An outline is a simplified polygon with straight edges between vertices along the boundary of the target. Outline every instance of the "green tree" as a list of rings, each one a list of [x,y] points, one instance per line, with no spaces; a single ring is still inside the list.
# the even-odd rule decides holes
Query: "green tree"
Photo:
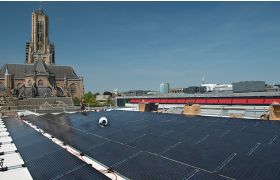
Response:
[[[78,98],[76,96],[73,100],[73,104],[76,106],[80,106],[80,104],[81,100]]]
[[[116,105],[114,104],[116,103],[112,102],[112,100],[109,96],[104,104],[107,105]]]
[[[93,95],[90,90],[89,92],[84,94],[85,95],[80,98],[83,99],[84,99],[87,104],[92,97],[93,97]]]
[[[97,95],[99,95],[101,94],[97,92],[97,94],[96,92],[93,96],[96,98]]]
[[[92,96],[89,101],[89,106],[92,107],[96,107],[100,104],[99,103],[95,98],[96,97]]]

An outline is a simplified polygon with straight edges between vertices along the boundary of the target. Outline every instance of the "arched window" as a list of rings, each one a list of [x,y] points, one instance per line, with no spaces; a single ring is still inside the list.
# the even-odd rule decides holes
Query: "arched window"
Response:
[[[28,86],[32,86],[32,83],[30,79],[28,82]]]
[[[70,89],[72,94],[75,93],[76,93],[76,83],[75,85],[74,83],[70,85]]]
[[[0,92],[3,92],[5,89],[5,87],[3,83],[0,83]]]
[[[17,84],[17,88],[18,88],[23,84],[19,83]]]
[[[43,81],[41,80],[38,81],[38,86],[43,86]]]

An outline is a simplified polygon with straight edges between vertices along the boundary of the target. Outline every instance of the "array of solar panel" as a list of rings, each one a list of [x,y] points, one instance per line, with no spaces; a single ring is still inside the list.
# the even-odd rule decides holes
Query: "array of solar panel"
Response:
[[[22,121],[15,117],[8,117],[3,119],[3,121],[18,150],[33,179],[111,179],[95,169],[90,165],[86,163],[70,153],[65,149],[55,143],[51,140],[47,138],[30,126]],[[56,125],[58,124],[51,121],[44,121],[48,123],[45,127],[47,130],[51,129],[52,125]],[[34,116],[29,119],[34,120],[39,122],[37,118]],[[71,133],[77,136],[79,134],[75,134],[75,130]],[[61,126],[63,130],[63,128],[67,129],[67,126]]]
[[[276,121],[267,121],[256,119],[242,119],[218,117],[196,116],[191,117],[175,114],[142,113],[138,112],[118,111],[105,111],[101,112],[90,112],[86,114],[77,113],[73,114],[62,114],[56,115],[48,114],[39,117],[31,116],[26,119],[36,125],[80,151],[122,174],[130,179],[170,179],[170,177],[177,179],[216,179],[243,178],[253,179],[256,177],[263,179],[267,178],[274,179],[278,177],[280,173],[277,167],[280,167],[279,151],[280,145],[279,137],[280,133],[280,123]],[[101,127],[98,123],[99,118],[104,116],[107,118],[109,125],[105,127]],[[263,164],[266,164],[266,168],[263,168]]]

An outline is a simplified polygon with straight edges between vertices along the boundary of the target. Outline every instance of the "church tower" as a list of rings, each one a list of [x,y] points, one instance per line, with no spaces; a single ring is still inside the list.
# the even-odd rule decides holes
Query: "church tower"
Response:
[[[34,64],[38,59],[39,53],[46,65],[47,64],[54,65],[55,63],[55,48],[54,44],[51,44],[49,40],[49,18],[46,14],[45,16],[40,4],[39,10],[35,13],[33,9],[31,20],[32,18],[31,27],[31,40],[30,42],[26,42],[26,59],[25,63],[32,64]]]

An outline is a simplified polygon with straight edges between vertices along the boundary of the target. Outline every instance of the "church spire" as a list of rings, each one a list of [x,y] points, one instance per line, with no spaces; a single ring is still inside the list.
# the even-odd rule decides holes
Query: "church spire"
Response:
[[[9,76],[8,67],[6,67],[6,69],[5,76]]]
[[[38,12],[37,10],[37,14],[44,14],[42,9],[41,6],[41,0],[40,2],[40,6]]]

